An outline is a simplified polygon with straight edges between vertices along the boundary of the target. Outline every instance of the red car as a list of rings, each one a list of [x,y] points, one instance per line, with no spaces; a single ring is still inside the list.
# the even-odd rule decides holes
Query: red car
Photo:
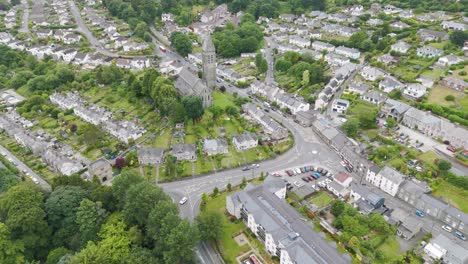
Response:
[[[448,150],[454,153],[456,152],[456,149],[451,146],[447,146],[447,150]]]
[[[291,170],[287,170],[285,171],[288,176],[293,176],[293,172]]]

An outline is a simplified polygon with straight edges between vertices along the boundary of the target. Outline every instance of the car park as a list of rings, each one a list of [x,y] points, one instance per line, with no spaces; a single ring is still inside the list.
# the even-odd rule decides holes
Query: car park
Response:
[[[458,238],[464,241],[466,240],[466,237],[460,232],[459,231],[455,231],[454,235]]]
[[[450,226],[444,225],[443,224],[442,229],[450,233],[452,232],[452,228]]]

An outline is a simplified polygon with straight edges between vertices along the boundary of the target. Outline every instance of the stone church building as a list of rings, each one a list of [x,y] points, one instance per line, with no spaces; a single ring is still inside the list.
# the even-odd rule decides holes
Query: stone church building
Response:
[[[203,39],[202,52],[203,76],[201,80],[196,73],[192,72],[188,67],[184,66],[178,75],[174,85],[178,89],[182,96],[188,96],[192,95],[201,97],[204,107],[208,107],[212,105],[212,92],[216,85],[216,57],[215,48],[210,36],[209,34]]]

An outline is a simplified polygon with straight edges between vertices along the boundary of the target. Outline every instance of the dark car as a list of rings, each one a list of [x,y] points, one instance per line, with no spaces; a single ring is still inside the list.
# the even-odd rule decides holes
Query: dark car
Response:
[[[466,237],[461,232],[457,231],[453,234],[456,236],[456,237],[464,241],[466,240]]]
[[[310,170],[308,166],[305,166],[304,169],[305,172],[309,172]]]
[[[302,177],[301,179],[306,182],[309,182],[309,179],[305,177]]]
[[[319,167],[317,170],[317,173],[318,171],[321,175],[323,173],[323,169]]]
[[[249,167],[245,167],[241,170],[243,171],[247,171],[251,169]]]
[[[288,176],[292,176],[293,174],[294,173],[290,170],[287,170],[285,171]]]
[[[347,166],[345,168],[347,171],[351,173],[352,171],[353,173],[353,169],[351,167]]]
[[[324,175],[328,174],[328,170],[324,169],[323,168],[322,175]]]
[[[305,173],[305,171],[304,167],[300,167],[300,169],[301,173]]]

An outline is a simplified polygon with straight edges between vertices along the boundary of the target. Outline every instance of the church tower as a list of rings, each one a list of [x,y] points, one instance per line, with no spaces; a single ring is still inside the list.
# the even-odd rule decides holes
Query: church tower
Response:
[[[203,81],[211,92],[215,88],[216,84],[216,56],[215,47],[212,41],[210,34],[208,33],[204,38],[202,46],[202,53],[203,75]]]

